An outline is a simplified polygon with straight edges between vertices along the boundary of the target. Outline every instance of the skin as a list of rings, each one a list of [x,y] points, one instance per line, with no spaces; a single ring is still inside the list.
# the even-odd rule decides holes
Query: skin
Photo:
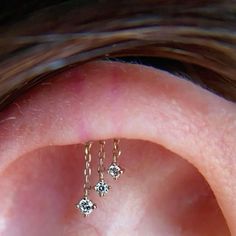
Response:
[[[113,62],[93,62],[64,72],[51,81],[42,84],[21,97],[1,114],[0,129],[0,150],[1,154],[0,169],[0,231],[2,236],[25,235],[92,235],[156,235],[217,236],[236,235],[236,173],[235,148],[236,132],[236,105],[183,79],[150,67]],[[73,206],[82,197],[83,173],[83,146],[78,144],[91,140],[110,139],[115,137],[121,138],[121,164],[127,171],[116,183],[107,177],[108,182],[113,186],[111,192],[102,199],[91,192],[91,198],[99,207],[85,220]],[[109,164],[112,145],[110,141],[107,145],[107,164]],[[96,166],[93,170],[92,183],[97,182]],[[97,156],[97,145],[93,149],[93,157]],[[93,168],[97,161],[93,159]]]

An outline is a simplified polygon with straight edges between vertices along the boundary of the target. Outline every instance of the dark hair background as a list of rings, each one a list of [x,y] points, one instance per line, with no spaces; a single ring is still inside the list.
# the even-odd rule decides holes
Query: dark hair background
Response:
[[[50,79],[51,75],[72,66],[99,58],[111,60],[123,60],[152,65],[184,76],[232,101],[236,101],[236,2],[232,0],[193,0],[189,1],[179,0],[146,0],[114,1],[110,0],[94,1],[38,1],[2,1],[0,13],[0,107],[1,110],[24,91],[46,79]]]

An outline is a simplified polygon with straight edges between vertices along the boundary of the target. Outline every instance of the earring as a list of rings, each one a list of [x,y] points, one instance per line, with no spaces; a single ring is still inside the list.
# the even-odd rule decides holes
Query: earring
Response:
[[[98,168],[99,180],[97,184],[96,184],[94,188],[97,193],[98,193],[100,197],[104,196],[107,192],[108,193],[111,188],[104,180],[104,173],[106,170],[104,166],[105,154],[105,141],[99,141],[99,146],[100,146],[98,155],[99,161]]]
[[[118,139],[114,139],[113,142],[113,160],[111,164],[108,169],[108,174],[110,174],[113,179],[117,180],[120,176],[120,175],[124,173],[124,169],[119,166],[118,164],[118,160],[121,154],[121,149],[120,151],[119,144],[120,140]]]
[[[85,160],[84,179],[84,187],[83,185],[84,191],[84,197],[76,204],[76,208],[79,209],[84,216],[85,217],[92,213],[95,208],[96,208],[96,204],[95,204],[88,198],[89,194],[89,192],[91,189],[90,181],[89,179],[91,175],[91,166],[90,168],[91,162],[91,152],[92,142],[87,142],[85,145],[84,156]]]

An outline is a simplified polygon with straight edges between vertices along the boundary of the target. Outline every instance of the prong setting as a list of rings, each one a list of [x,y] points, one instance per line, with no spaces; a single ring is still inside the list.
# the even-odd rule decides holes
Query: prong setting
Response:
[[[87,198],[89,197],[84,197],[84,199],[83,197],[77,205],[76,203],[76,208],[79,209],[84,216],[85,217],[86,217],[92,213],[94,209],[95,209],[97,208],[96,204],[95,204],[89,199]]]
[[[113,179],[117,180],[120,176],[121,175],[124,173],[124,169],[120,167],[120,166],[113,162],[109,167],[108,169],[108,173]]]
[[[108,185],[104,180],[100,180],[96,185],[94,188],[97,193],[98,193],[100,197],[104,196],[107,192],[108,193],[111,188],[112,187]]]

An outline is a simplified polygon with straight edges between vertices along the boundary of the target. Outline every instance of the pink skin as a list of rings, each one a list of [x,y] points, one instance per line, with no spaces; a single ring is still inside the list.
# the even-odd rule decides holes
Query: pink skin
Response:
[[[0,150],[1,154],[0,171],[0,235],[7,236],[24,235],[64,235],[149,235],[223,236],[230,235],[227,224],[232,235],[236,235],[236,174],[235,148],[236,132],[236,111],[235,104],[229,102],[184,80],[158,70],[143,66],[109,62],[93,62],[63,73],[57,76],[56,81],[44,83],[20,98],[1,114],[0,127]],[[123,155],[121,161],[127,172],[115,183],[109,181],[113,188],[110,194],[101,199],[93,194],[91,196],[99,208],[87,219],[82,218],[73,205],[82,195],[82,145],[72,145],[90,140],[108,139],[115,137],[124,138],[122,142]],[[94,183],[97,176],[93,176]]]

